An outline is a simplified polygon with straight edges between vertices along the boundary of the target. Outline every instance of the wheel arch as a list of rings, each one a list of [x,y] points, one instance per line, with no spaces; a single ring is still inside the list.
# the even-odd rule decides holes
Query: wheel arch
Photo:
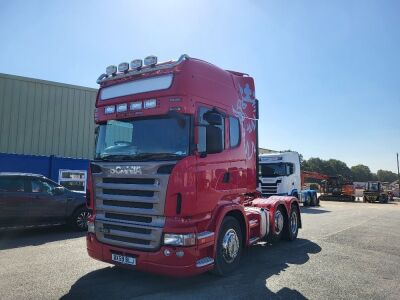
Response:
[[[237,209],[233,209],[233,210],[228,211],[222,219],[221,221],[221,223],[223,219],[228,216],[234,217],[239,223],[242,233],[242,241],[243,247],[246,247],[247,243],[247,235],[248,237],[247,230],[247,225],[245,217],[242,211]]]
[[[223,220],[228,216],[234,217],[239,223],[240,227],[242,231],[242,239],[243,247],[247,246],[248,229],[248,225],[246,221],[245,212],[243,206],[239,205],[232,205],[231,203],[219,207],[218,212],[214,215],[214,219],[212,229],[215,233],[214,255],[215,255],[219,233]]]

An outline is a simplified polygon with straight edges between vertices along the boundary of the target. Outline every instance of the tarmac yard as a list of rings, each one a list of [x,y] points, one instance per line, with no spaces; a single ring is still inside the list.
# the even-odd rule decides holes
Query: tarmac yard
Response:
[[[260,244],[247,250],[242,259],[240,268],[230,276],[223,278],[207,273],[196,277],[179,279],[164,277],[122,269],[89,258],[87,254],[84,234],[73,233],[63,227],[4,232],[0,232],[0,299],[85,299],[128,299],[135,298],[158,299],[273,299],[400,299],[400,203],[380,204],[329,202],[324,201],[319,208],[302,208],[303,227],[296,242],[279,242],[272,244]]]

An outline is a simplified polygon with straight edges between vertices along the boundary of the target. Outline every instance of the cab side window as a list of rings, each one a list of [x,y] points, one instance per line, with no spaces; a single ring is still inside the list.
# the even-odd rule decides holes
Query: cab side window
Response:
[[[285,172],[289,175],[288,176],[293,174],[294,172],[294,164],[290,163],[287,163],[286,166],[287,172]]]
[[[198,138],[197,151],[200,153],[205,153],[211,149],[214,148],[212,144],[217,141],[210,140],[210,134],[207,134],[207,130],[209,132],[218,130],[220,133],[218,137],[218,144],[222,144],[222,149],[226,148],[225,147],[224,139],[225,125],[224,119],[221,115],[220,121],[221,119],[221,124],[211,124],[210,122],[213,118],[208,116],[211,114],[219,114],[214,111],[210,109],[204,107],[200,107],[198,113]],[[209,152],[212,153],[218,153],[216,152]]]
[[[230,148],[234,148],[240,145],[240,124],[238,119],[234,117],[229,117],[229,123],[230,141]]]

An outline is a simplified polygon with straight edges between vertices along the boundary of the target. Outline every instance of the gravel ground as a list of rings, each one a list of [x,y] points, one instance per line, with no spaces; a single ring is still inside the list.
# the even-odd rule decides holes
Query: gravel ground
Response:
[[[33,229],[0,233],[0,299],[81,299],[85,298],[102,299],[128,299],[135,298],[158,299],[250,299],[305,299],[400,299],[400,203],[376,204],[329,202],[322,202],[319,208],[302,208],[303,227],[296,242],[280,242],[273,244],[260,244],[247,250],[237,271],[229,277],[221,278],[208,273],[196,277],[180,279],[164,277],[128,270],[124,270],[89,258],[86,253],[84,235],[71,232],[62,227],[47,229]]]

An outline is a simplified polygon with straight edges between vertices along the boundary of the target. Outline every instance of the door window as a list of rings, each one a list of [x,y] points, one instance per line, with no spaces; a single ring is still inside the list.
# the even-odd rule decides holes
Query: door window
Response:
[[[37,178],[31,180],[31,189],[32,193],[45,193],[51,195],[55,194],[54,193],[54,190],[56,186],[56,185],[48,181],[47,181]]]
[[[198,140],[197,151],[200,153],[206,152],[207,144],[206,127],[209,126],[213,126],[218,128],[221,130],[222,136],[221,136],[223,148],[225,148],[224,145],[225,137],[224,132],[225,134],[225,125],[224,118],[222,118],[222,124],[220,125],[212,125],[207,122],[204,117],[204,116],[207,112],[211,112],[213,111],[205,107],[200,107],[199,110],[199,114],[198,121],[199,125],[203,125],[198,127]]]
[[[233,117],[229,117],[229,121],[230,141],[230,147],[233,148],[239,146],[240,142],[240,126],[239,121],[237,118]]]
[[[23,178],[15,177],[7,177],[4,176],[0,177],[0,192],[23,192],[25,191],[24,180]]]

